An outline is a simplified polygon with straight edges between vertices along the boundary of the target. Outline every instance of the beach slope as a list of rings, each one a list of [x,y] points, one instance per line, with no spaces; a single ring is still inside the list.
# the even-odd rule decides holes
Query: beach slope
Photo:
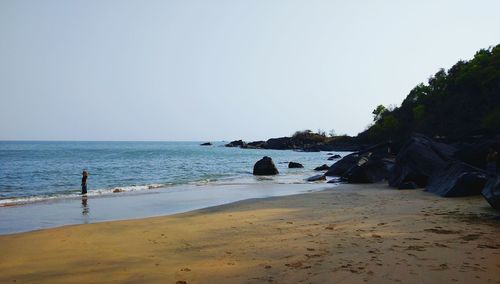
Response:
[[[291,196],[251,200],[171,216],[63,227],[19,234],[0,236],[0,283],[185,283],[266,283],[500,283],[500,221],[493,218],[499,214],[492,210],[482,197],[444,199],[419,190],[399,191],[381,185],[342,185],[323,191]]]

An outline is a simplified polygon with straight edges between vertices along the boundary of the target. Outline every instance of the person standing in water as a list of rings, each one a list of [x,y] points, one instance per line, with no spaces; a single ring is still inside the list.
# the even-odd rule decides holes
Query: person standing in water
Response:
[[[88,173],[85,169],[82,174],[82,184],[81,182],[82,189],[82,193],[80,194],[84,195],[82,194],[87,194],[87,183]]]

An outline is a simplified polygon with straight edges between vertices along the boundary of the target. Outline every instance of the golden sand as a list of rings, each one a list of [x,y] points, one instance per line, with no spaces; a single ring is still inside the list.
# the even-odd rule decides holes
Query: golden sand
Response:
[[[184,283],[274,283],[500,283],[500,220],[493,219],[500,213],[490,208],[482,197],[452,198],[446,199],[418,190],[401,191],[390,189],[385,185],[342,185],[329,190],[299,195],[247,201],[171,216],[64,227],[12,235],[0,236],[0,283]]]

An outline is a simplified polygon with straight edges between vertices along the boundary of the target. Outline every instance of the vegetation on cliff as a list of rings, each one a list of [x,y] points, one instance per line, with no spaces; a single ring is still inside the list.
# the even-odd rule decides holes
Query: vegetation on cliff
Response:
[[[427,84],[422,83],[413,88],[399,107],[388,109],[381,105],[374,110],[374,122],[372,126],[357,136],[362,141],[377,142],[390,139],[399,140],[407,137],[410,133],[417,132],[433,137],[439,137],[446,138],[451,141],[455,141],[478,135],[492,136],[498,134],[500,129],[500,45],[486,49],[482,49],[475,54],[474,58],[468,61],[460,61],[447,70],[441,69],[429,79]]]

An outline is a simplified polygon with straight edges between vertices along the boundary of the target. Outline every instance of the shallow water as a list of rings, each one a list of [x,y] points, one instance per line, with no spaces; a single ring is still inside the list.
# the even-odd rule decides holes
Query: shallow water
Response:
[[[219,142],[212,146],[200,146],[198,142],[34,142],[0,141],[0,206],[14,203],[47,199],[75,197],[80,192],[81,172],[85,169],[89,171],[89,195],[111,194],[114,189],[119,188],[124,191],[134,191],[149,190],[153,188],[165,188],[186,184],[242,184],[267,182],[274,183],[303,183],[306,177],[315,174],[313,168],[325,163],[331,164],[325,152],[309,153],[290,151],[245,149],[223,147],[224,142]],[[264,155],[272,157],[282,175],[267,179],[251,176],[253,164]],[[287,169],[287,161],[295,161],[303,164],[305,169]]]
[[[199,146],[200,142],[26,142],[0,141],[0,234],[28,231],[65,225],[137,218],[171,214],[248,199],[295,194],[317,189],[326,185],[306,183],[305,178],[317,174],[313,169],[322,164],[332,164],[326,152],[307,153],[294,151],[245,149],[224,147],[225,142],[218,142],[211,146]],[[251,174],[254,163],[265,155],[272,157],[280,172],[278,176],[256,177]],[[84,168],[90,172],[88,197],[81,198],[80,191],[81,173]],[[304,169],[288,169],[288,161],[303,163]],[[117,187],[124,192],[112,193]],[[349,154],[341,151],[340,156]]]
[[[214,206],[220,205],[247,199],[289,195],[321,190],[336,186],[331,184],[280,184],[264,183],[262,184],[230,185],[181,185],[168,190],[157,189],[146,192],[130,192],[117,195],[112,195],[69,198],[31,203],[20,206],[9,206],[0,208],[0,234],[8,234],[75,224],[83,224],[107,221],[132,219],[174,214]]]

